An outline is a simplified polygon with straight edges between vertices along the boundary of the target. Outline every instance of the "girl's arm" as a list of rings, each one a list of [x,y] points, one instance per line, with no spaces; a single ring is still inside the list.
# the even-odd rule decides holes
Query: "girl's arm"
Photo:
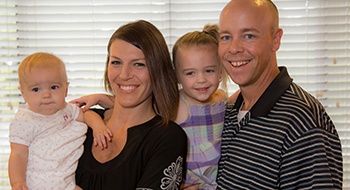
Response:
[[[28,188],[26,184],[26,173],[28,158],[28,146],[23,145],[14,143],[10,143],[11,152],[10,155],[8,165],[10,184],[11,184],[12,190],[28,190]]]

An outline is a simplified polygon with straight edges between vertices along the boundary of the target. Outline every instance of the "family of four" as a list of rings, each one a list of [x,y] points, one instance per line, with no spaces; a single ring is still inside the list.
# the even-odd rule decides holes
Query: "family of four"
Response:
[[[67,102],[66,98],[69,84],[63,60],[52,54],[43,52],[32,53],[21,62],[18,69],[19,89],[26,103],[20,106],[10,126],[10,143],[9,174],[12,190],[39,189],[82,189],[86,190],[135,189],[169,189],[204,189],[342,189],[343,175],[341,143],[334,124],[319,101],[292,81],[286,67],[278,66],[276,53],[280,47],[283,31],[279,26],[278,10],[272,0],[232,0],[222,9],[218,25],[205,25],[202,31],[189,32],[179,38],[173,47],[171,59],[166,42],[160,31],[152,24],[143,20],[128,23],[120,27],[112,34],[107,47],[107,57],[104,76],[104,86],[108,94],[92,94]],[[228,76],[239,86],[239,90],[228,97],[226,84]],[[101,105],[104,109],[89,108],[97,104]]]

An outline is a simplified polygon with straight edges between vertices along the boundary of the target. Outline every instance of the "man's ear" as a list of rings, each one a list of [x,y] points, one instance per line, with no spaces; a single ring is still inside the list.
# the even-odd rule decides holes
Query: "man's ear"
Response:
[[[273,51],[275,51],[276,52],[280,47],[282,37],[283,33],[283,29],[281,28],[277,28],[275,32],[274,31],[273,42],[274,40],[273,47]]]

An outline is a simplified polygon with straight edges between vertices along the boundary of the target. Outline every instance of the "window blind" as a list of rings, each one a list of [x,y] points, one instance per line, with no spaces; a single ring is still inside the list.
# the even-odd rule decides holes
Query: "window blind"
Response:
[[[19,104],[23,101],[17,88],[18,84],[16,71],[19,63],[24,57],[34,52],[40,51],[51,52],[58,56],[65,62],[70,83],[67,101],[80,96],[92,93],[104,92],[102,81],[106,56],[106,48],[110,35],[121,25],[127,22],[142,19],[150,21],[160,29],[166,39],[170,51],[177,38],[187,32],[201,29],[206,23],[217,23],[221,10],[229,0],[135,0],[131,1],[101,0],[65,0],[55,1],[37,0],[33,1],[19,0],[1,0],[0,5],[0,66],[1,70],[0,81],[0,189],[10,189],[7,172],[7,164],[9,151],[8,134],[8,126],[16,111]],[[280,25],[284,30],[281,49],[277,52],[279,65],[287,66],[292,78],[321,101],[335,124],[342,141],[344,165],[344,189],[350,189],[350,130],[348,126],[350,118],[350,80],[349,43],[350,27],[349,15],[350,0],[274,0],[280,12]],[[237,90],[237,86],[233,83],[229,85],[229,94]]]
[[[16,57],[18,53],[16,49],[17,45],[16,24],[17,20],[16,15],[16,2],[10,0],[5,2],[1,2],[0,7],[0,73],[0,115],[1,113],[0,122],[0,189],[9,189],[8,183],[7,168],[8,155],[9,151],[8,134],[8,125],[12,118],[15,109],[18,105],[19,99],[18,93],[15,89],[17,85],[15,83],[15,77],[13,72],[16,68],[15,64],[20,59]]]

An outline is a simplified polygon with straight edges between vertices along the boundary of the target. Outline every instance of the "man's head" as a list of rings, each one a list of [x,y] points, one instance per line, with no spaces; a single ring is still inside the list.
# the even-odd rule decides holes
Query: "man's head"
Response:
[[[276,53],[280,46],[280,42],[283,32],[278,26],[278,12],[275,5],[269,0],[231,0],[224,8],[221,13],[219,23],[220,36],[219,49],[219,54],[228,73],[234,82],[242,88],[253,86],[257,86],[261,83],[269,84],[278,73]]]

